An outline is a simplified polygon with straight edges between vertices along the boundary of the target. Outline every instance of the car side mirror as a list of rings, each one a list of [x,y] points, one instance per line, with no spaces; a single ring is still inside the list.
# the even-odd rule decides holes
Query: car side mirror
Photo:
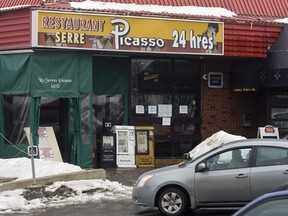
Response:
[[[191,158],[190,159],[190,154],[188,153],[184,153],[183,156],[184,160],[190,160]]]
[[[204,163],[200,163],[197,168],[199,172],[200,171],[205,171],[206,169],[206,164]]]

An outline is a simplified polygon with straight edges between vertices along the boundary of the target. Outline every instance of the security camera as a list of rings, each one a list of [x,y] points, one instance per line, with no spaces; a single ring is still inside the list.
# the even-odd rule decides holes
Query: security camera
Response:
[[[208,78],[208,74],[205,74],[201,77],[205,80],[209,79]]]

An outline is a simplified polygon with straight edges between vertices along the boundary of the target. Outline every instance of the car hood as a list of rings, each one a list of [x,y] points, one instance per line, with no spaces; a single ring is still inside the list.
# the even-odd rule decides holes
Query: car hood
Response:
[[[159,174],[163,172],[171,171],[181,169],[179,165],[180,164],[175,165],[159,168],[143,173],[141,176],[140,175],[138,179],[140,179],[144,177],[144,176],[151,175]]]

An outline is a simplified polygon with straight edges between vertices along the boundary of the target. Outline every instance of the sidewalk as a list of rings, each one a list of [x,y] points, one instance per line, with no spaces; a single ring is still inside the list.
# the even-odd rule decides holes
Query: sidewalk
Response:
[[[139,176],[145,172],[149,171],[150,170],[157,169],[155,168],[138,167],[136,168],[103,168],[106,172],[106,179],[110,180],[111,181],[116,181],[124,185],[129,186],[133,186]]]
[[[137,179],[142,173],[143,173],[156,168],[142,168],[136,167],[138,168],[110,168],[92,169],[71,173],[60,175],[47,176],[43,177],[37,178],[37,185],[44,185],[52,182],[59,181],[84,180],[82,179],[103,179],[103,180],[107,179],[111,181],[116,181],[124,185],[129,186],[133,186]],[[16,189],[23,188],[33,185],[32,179],[13,181],[12,182],[13,178],[0,178],[0,191],[12,190]]]
[[[82,171],[63,174],[58,175],[54,175],[42,177],[37,178],[36,181],[37,185],[43,185],[48,184],[52,182],[61,181],[82,180],[97,179],[101,179],[105,180],[106,178],[106,173],[104,169],[90,169],[88,170],[84,170]],[[14,189],[24,188],[33,185],[33,181],[32,179],[28,179],[16,181],[11,181],[15,179],[11,178],[0,178],[0,192],[10,190],[16,190]]]

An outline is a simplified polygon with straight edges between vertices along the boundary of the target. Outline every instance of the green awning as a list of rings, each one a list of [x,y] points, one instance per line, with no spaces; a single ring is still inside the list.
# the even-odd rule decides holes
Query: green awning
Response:
[[[12,54],[0,55],[0,72],[1,92],[4,94],[19,94],[30,93],[34,97],[44,97],[79,98],[81,93],[92,93],[92,57],[90,54],[83,52],[63,52],[41,51],[36,51],[32,53]]]
[[[24,53],[22,54],[18,54],[0,55],[0,84],[1,82],[0,88],[2,93],[7,94],[24,94],[30,92],[30,82],[31,60],[31,53]]]
[[[92,94],[92,55],[86,52],[63,51],[59,52],[55,51],[36,51],[29,53],[7,54],[0,55],[0,95],[6,94],[9,95],[31,95],[30,114],[30,126],[33,137],[33,143],[37,143],[38,136],[37,133],[39,125],[39,105],[41,97],[66,98],[74,98],[75,104],[74,111],[75,131],[78,133],[73,133],[74,138],[73,146],[77,151],[73,158],[73,162],[79,165],[83,165],[88,166],[92,164],[93,157],[92,152],[92,142],[88,145],[81,145],[80,133],[81,129],[80,107],[79,99],[82,94]],[[1,155],[7,157],[7,155],[16,155],[15,150],[8,145],[3,145],[4,142],[0,142]],[[0,122],[0,131],[2,132],[4,127],[2,118]],[[0,116],[4,114],[0,110]]]

